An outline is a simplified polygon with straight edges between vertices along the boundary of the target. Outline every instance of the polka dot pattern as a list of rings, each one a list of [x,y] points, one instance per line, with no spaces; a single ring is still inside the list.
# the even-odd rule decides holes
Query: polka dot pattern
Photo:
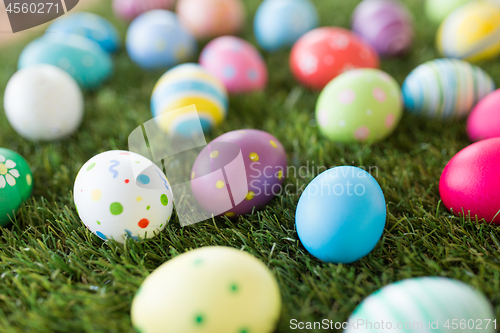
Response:
[[[116,202],[115,202],[110,205],[110,210],[111,214],[116,215],[120,215],[123,211],[123,207],[120,203]]]
[[[173,203],[168,199],[171,194],[168,182],[160,169],[142,156],[128,152],[120,151],[108,151],[92,158],[82,169],[78,174],[73,191],[75,204],[79,208],[77,212],[85,226],[95,233],[99,232],[99,238],[103,235],[108,239],[113,239],[119,242],[123,242],[129,238],[135,240],[153,237],[161,231],[169,220],[173,211]],[[145,167],[137,181],[133,181],[134,175],[133,168],[141,166]],[[146,176],[149,181],[149,186],[139,186],[139,180],[146,182]],[[90,165],[94,165],[90,172],[85,172]]]
[[[258,52],[253,45],[238,37],[230,36],[224,36],[215,39],[208,44],[201,54],[199,62],[203,67],[216,76],[222,81],[230,93],[241,93],[254,91],[263,89],[267,82],[267,67],[262,57]]]
[[[281,189],[281,184],[284,178],[283,170],[286,170],[286,154],[282,145],[275,137],[268,133],[256,130],[236,130],[225,134],[215,139],[200,153],[193,166],[192,172],[204,176],[196,178],[196,182],[191,183],[192,190],[197,201],[205,211],[215,215],[223,215],[229,211],[236,216],[249,213],[262,207],[274,197],[275,193]],[[228,142],[240,147],[242,161],[246,171],[244,176],[238,168],[239,163],[229,163],[229,155],[236,156],[234,151],[228,150]],[[217,159],[209,158],[210,151],[218,150],[220,154]],[[228,179],[224,179],[220,172],[212,172],[224,168]]]
[[[134,297],[131,308],[131,319],[134,327],[141,327],[144,332],[163,332],[166,326],[176,332],[204,332],[231,333],[274,332],[281,310],[281,299],[278,285],[275,278],[268,268],[247,252],[225,247],[204,247],[199,249],[188,251],[165,263],[152,272],[144,281]],[[177,299],[168,296],[174,293],[189,301],[180,307]],[[212,307],[211,304],[220,304]]]
[[[358,68],[377,68],[379,65],[379,59],[375,50],[356,35],[345,29],[333,27],[325,27],[312,30],[301,37],[294,46],[290,55],[290,65],[293,74],[298,81],[307,87],[319,90],[322,89],[333,79],[344,72]]]
[[[382,140],[392,133],[399,122],[402,115],[402,99],[400,89],[396,81],[382,71],[374,69],[360,69],[347,72],[339,76],[326,86],[319,98],[316,108],[316,117],[318,125],[322,133],[333,140],[341,142],[358,142]]]

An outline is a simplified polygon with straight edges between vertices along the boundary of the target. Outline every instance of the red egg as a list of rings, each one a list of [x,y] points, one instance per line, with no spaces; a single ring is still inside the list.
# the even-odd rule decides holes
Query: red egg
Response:
[[[379,68],[379,57],[374,49],[360,38],[346,29],[334,27],[323,27],[311,31],[302,36],[296,43],[291,51],[290,60],[290,66],[293,74],[298,81],[307,87],[319,90],[323,89],[332,79],[346,71],[358,68]]]
[[[475,106],[468,118],[467,123],[467,133],[471,141],[477,141],[496,137],[500,137],[500,88],[485,97]]]
[[[500,224],[500,138],[494,138],[475,143],[465,148],[456,154],[449,162],[441,175],[439,187],[441,198],[445,206],[456,215],[461,215],[470,216],[472,220],[476,218],[479,220],[484,219],[488,223]]]

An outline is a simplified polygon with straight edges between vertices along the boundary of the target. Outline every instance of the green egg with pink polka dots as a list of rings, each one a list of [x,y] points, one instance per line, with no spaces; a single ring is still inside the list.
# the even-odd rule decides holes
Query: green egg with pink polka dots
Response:
[[[395,79],[383,71],[375,69],[358,69],[349,71],[335,78],[324,88],[318,99],[316,109],[316,120],[321,133],[333,141],[346,143],[359,142],[373,142],[380,141],[391,135],[399,123],[403,112],[401,89]]]

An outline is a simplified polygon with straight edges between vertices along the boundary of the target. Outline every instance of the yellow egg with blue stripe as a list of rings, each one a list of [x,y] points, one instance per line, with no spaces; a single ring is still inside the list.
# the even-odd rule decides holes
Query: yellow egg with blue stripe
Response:
[[[153,90],[151,101],[151,107],[152,113],[161,129],[169,133],[185,136],[191,136],[199,128],[200,124],[204,132],[207,132],[222,122],[226,118],[228,107],[228,94],[226,89],[221,81],[198,64],[189,63],[176,66],[165,73],[159,80]],[[185,108],[192,105],[196,107],[198,117],[194,116],[191,108]]]
[[[500,54],[500,6],[498,6],[486,1],[474,1],[458,7],[444,20],[439,29],[437,37],[437,45],[440,52],[444,57],[463,59],[468,61],[475,62],[495,58]]]

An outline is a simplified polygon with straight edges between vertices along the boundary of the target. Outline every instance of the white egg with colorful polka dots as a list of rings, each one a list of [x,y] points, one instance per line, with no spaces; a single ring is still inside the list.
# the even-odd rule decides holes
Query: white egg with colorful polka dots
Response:
[[[128,236],[134,239],[145,238],[151,238],[158,234],[166,225],[170,219],[173,211],[173,197],[170,185],[161,169],[146,158],[131,152],[115,150],[102,153],[90,159],[80,170],[76,178],[74,188],[74,201],[80,218],[89,229],[103,240],[113,239],[123,244]]]

